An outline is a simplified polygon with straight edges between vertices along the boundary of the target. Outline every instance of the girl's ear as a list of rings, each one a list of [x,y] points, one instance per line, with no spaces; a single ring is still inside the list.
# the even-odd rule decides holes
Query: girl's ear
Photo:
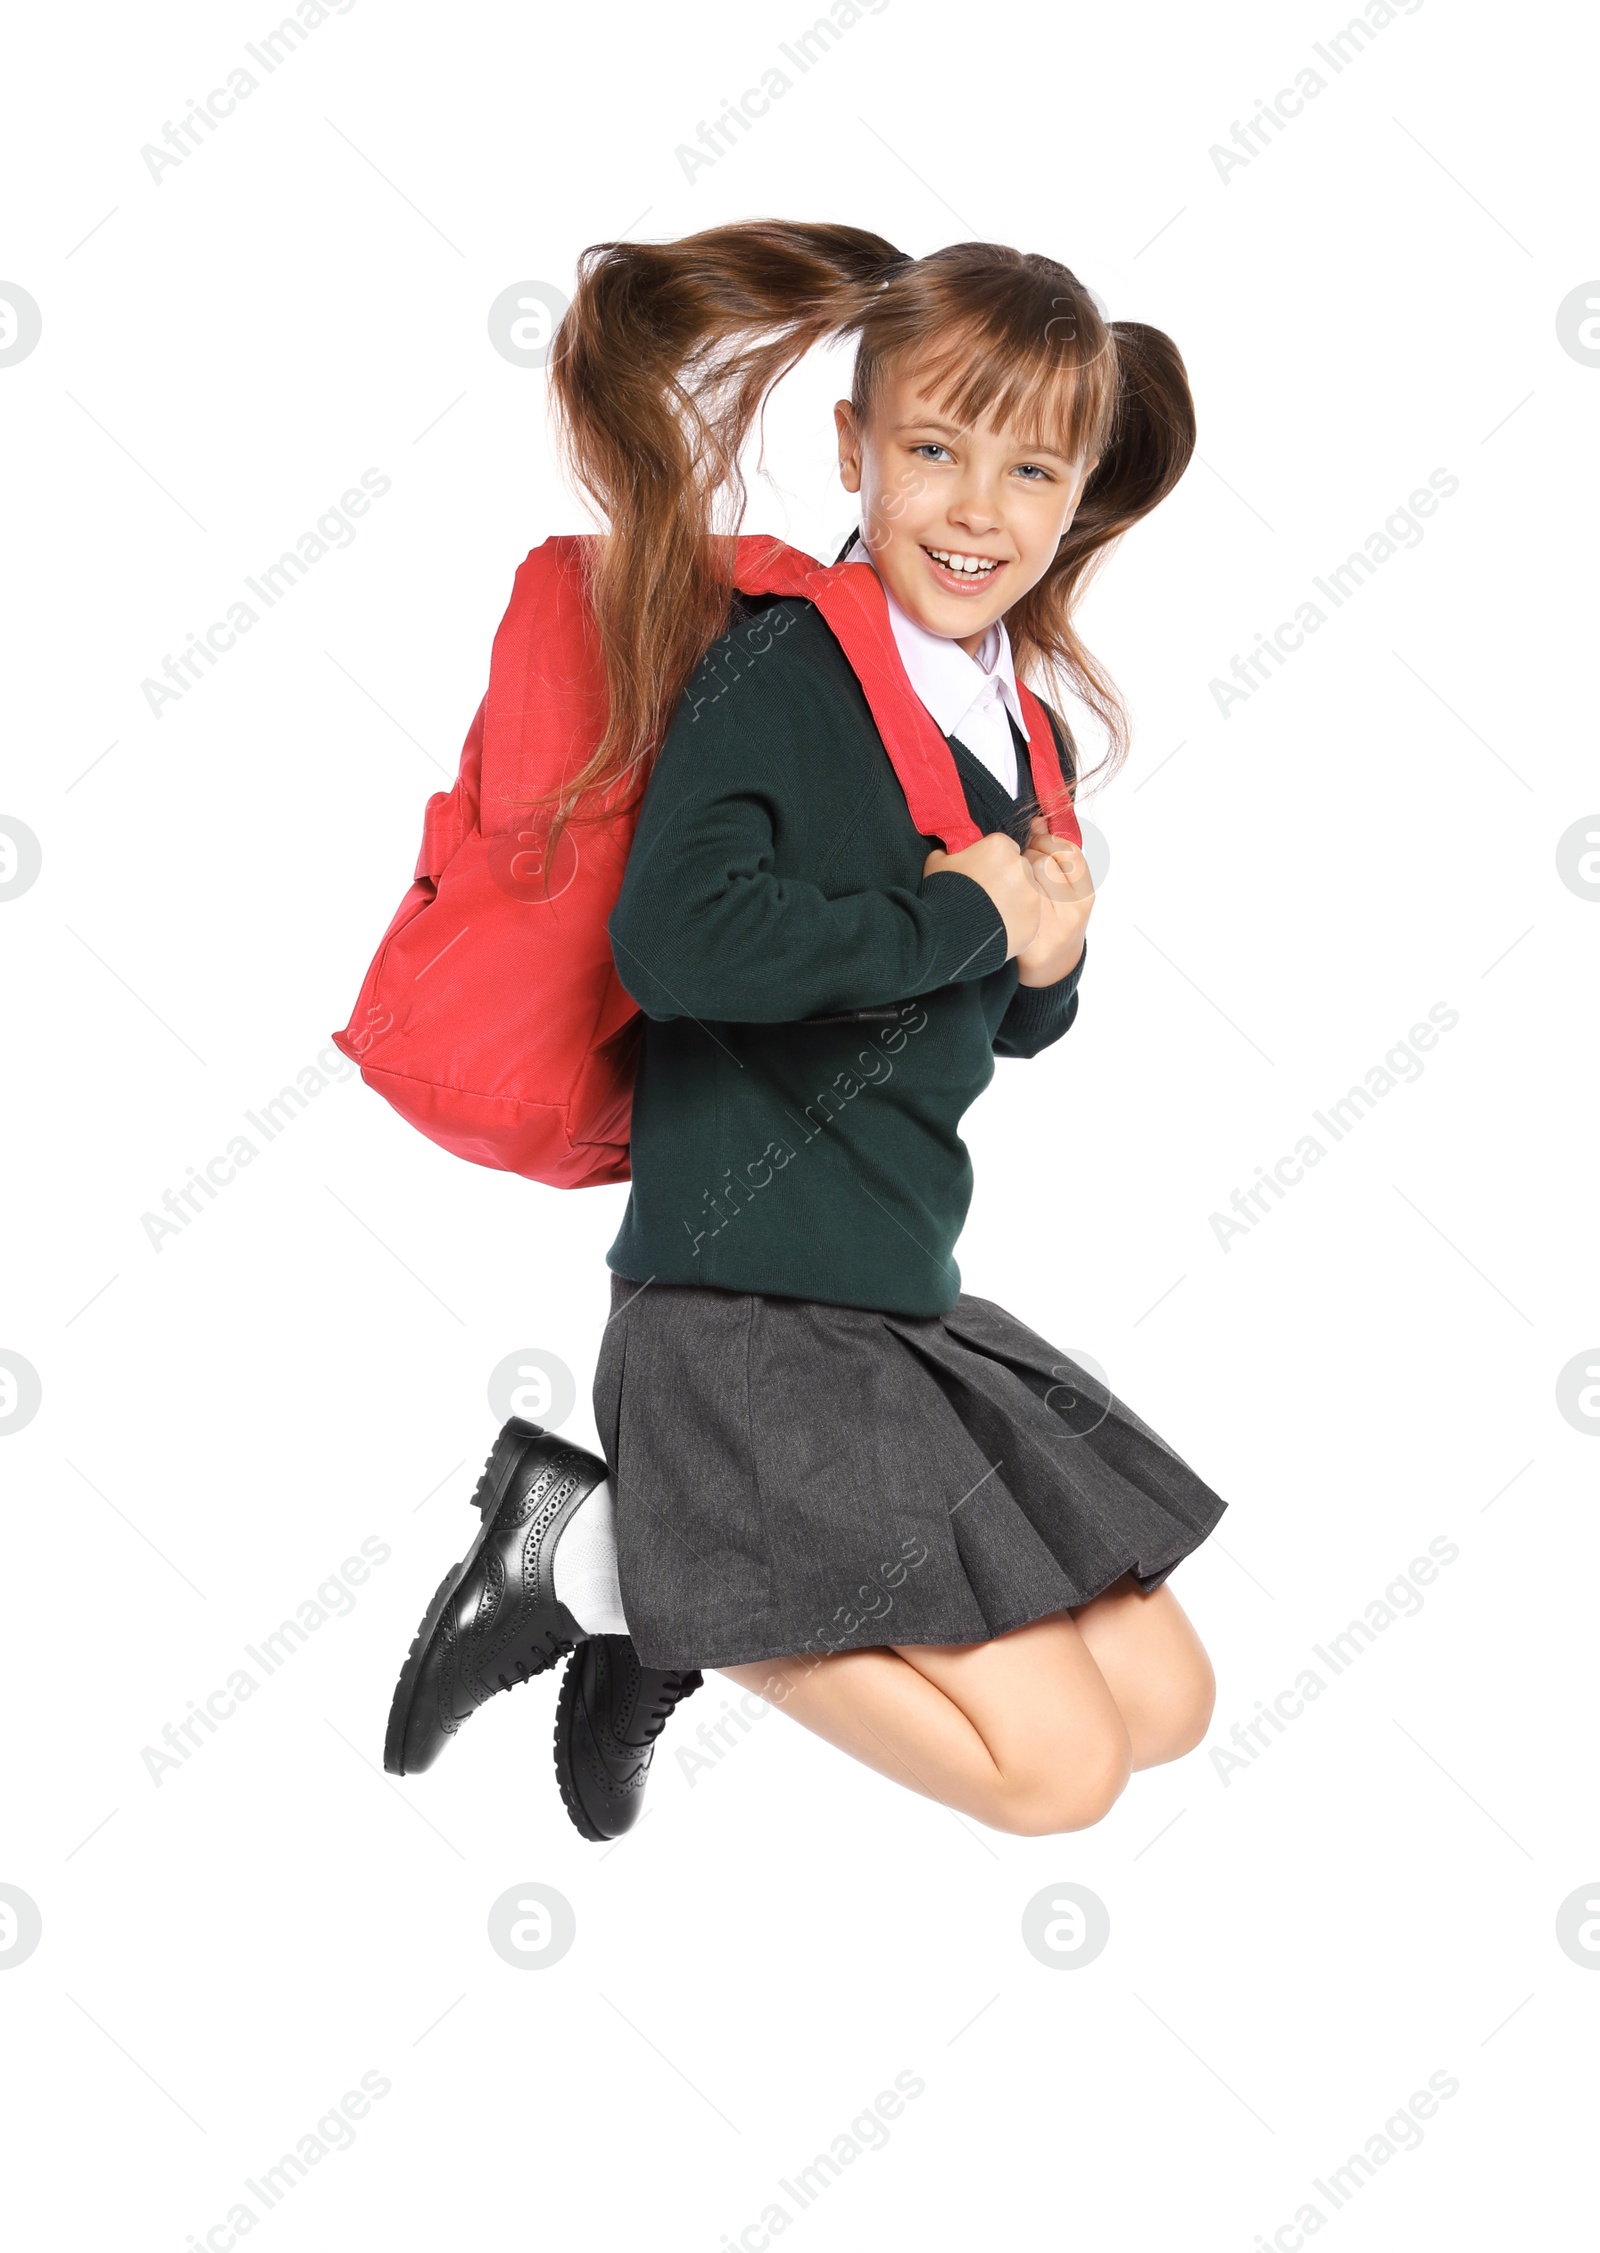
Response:
[[[841,481],[846,492],[854,494],[861,489],[861,437],[853,410],[848,401],[840,400],[835,405],[834,413],[838,442]]]

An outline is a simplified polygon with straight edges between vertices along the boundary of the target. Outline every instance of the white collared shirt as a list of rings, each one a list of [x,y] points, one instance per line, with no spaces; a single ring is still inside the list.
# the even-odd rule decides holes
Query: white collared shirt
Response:
[[[992,622],[975,659],[953,640],[931,634],[904,612],[885,582],[888,612],[899,653],[913,688],[944,735],[955,737],[987,767],[1013,799],[1018,795],[1018,762],[1009,720],[1014,719],[1026,740],[1027,730],[1018,693],[1010,642],[1003,619]],[[843,561],[872,564],[872,556],[858,532]]]

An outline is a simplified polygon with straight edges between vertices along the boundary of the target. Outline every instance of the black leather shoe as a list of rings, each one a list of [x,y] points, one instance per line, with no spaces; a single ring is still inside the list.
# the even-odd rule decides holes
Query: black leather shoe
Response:
[[[569,1816],[581,1835],[595,1842],[617,1838],[638,1820],[656,1741],[677,1703],[703,1685],[700,1670],[664,1671],[642,1668],[629,1636],[606,1634],[587,1638],[569,1658],[558,1701],[555,1741],[556,1775]]]
[[[608,1473],[603,1459],[517,1417],[501,1429],[473,1499],[483,1518],[480,1530],[465,1558],[446,1575],[421,1624],[397,1683],[385,1738],[384,1767],[394,1775],[412,1774],[429,1767],[465,1720],[495,1694],[548,1669],[583,1638],[584,1630],[553,1593],[553,1557],[571,1515]]]

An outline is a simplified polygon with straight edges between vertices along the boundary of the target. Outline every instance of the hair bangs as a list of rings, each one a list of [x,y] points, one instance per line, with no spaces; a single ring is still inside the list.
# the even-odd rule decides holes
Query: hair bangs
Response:
[[[1022,441],[1081,461],[1099,456],[1109,432],[1119,375],[1113,339],[1092,297],[1075,275],[1055,262],[1013,253],[999,265],[967,256],[975,246],[957,246],[923,261],[890,283],[862,327],[862,347],[856,370],[857,407],[869,413],[892,365],[912,371],[927,395],[965,428],[983,424],[1016,432]]]

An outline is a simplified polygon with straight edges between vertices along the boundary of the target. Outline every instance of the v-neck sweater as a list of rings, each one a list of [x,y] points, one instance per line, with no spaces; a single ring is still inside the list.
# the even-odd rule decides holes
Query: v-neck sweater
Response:
[[[701,662],[656,758],[609,932],[620,978],[645,1013],[633,1099],[630,1199],[607,1263],[621,1275],[912,1314],[948,1312],[962,1287],[953,1250],[970,1206],[973,1172],[958,1124],[993,1075],[995,1056],[1034,1057],[1073,1024],[1084,958],[1055,986],[1021,988],[1000,914],[980,885],[960,872],[921,873],[936,840],[918,832],[856,676],[813,604],[786,598],[737,601],[732,626]],[[1025,841],[1035,808],[1023,749],[1015,800],[965,746],[948,737],[973,821]],[[1069,739],[1052,713],[1064,773],[1073,773]]]

